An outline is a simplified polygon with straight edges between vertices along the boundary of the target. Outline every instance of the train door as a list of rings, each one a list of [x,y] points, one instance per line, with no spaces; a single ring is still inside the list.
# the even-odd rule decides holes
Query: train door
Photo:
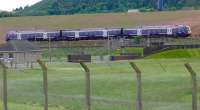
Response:
[[[79,37],[79,31],[75,31],[75,39],[78,39]]]
[[[107,30],[103,30],[103,37],[108,37],[108,33]]]
[[[21,33],[17,33],[17,40],[22,40]]]
[[[46,32],[44,33],[43,34],[43,38],[45,41],[48,37]]]
[[[172,28],[167,28],[167,35],[172,35]]]
[[[142,29],[137,29],[137,35],[140,36],[142,35]]]

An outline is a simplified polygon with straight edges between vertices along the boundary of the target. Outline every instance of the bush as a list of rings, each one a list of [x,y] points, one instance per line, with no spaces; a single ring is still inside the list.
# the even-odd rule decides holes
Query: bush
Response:
[[[137,44],[139,44],[141,40],[142,37],[141,36],[138,36],[134,37],[134,42]]]
[[[140,8],[140,10],[139,8],[140,12],[152,12],[156,10],[152,8]]]

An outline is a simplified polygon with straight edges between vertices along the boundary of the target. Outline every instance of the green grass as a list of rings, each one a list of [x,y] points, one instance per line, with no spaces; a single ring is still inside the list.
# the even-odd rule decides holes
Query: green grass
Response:
[[[200,71],[200,66],[199,59],[167,59],[163,60],[135,60],[136,63],[142,71],[143,93],[144,106],[144,110],[191,110],[191,79],[189,74],[183,65],[186,62],[190,62],[197,73],[199,79],[200,73],[197,72]],[[136,78],[134,72],[127,61],[119,61],[121,62],[100,63],[96,63],[88,64],[91,70],[92,96],[92,110],[135,110],[136,89],[135,86]],[[49,94],[49,104],[50,110],[85,110],[84,97],[84,72],[81,68],[79,64],[64,63],[61,62],[59,63],[48,64]],[[9,106],[10,110],[41,110],[43,103],[42,80],[42,75],[41,71],[38,66],[34,69],[18,70],[9,70],[8,79],[8,90],[9,98],[8,96]],[[0,77],[0,81],[2,82],[2,77]],[[200,83],[200,80],[197,81]]]
[[[134,53],[143,54],[143,48],[131,47],[128,47],[124,48],[118,49],[112,52],[113,55],[120,55],[122,53]]]
[[[156,59],[165,58],[200,58],[200,49],[176,49],[174,50],[170,50],[155,54],[151,55],[145,58],[158,58]]]

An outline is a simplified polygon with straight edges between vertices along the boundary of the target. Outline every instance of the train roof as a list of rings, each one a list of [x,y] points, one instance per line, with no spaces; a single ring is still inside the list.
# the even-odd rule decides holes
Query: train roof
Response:
[[[183,27],[185,25],[155,25],[151,26],[141,26],[141,28],[172,28]]]
[[[55,31],[50,31],[38,30],[32,31],[26,30],[28,31],[24,30],[26,31],[11,31],[7,33],[13,34],[20,33],[20,34],[33,33],[47,33],[45,32],[49,33],[54,32],[60,32],[58,31],[53,30]]]

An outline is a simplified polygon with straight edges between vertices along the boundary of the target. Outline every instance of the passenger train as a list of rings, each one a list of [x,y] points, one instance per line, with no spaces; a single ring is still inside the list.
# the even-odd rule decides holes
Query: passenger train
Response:
[[[20,40],[39,41],[50,41],[48,40],[55,41],[76,40],[89,40],[106,39],[110,38],[114,39],[125,38],[129,39],[130,38],[134,38],[135,36],[146,37],[187,37],[191,35],[191,31],[190,26],[184,25],[165,25],[161,26],[145,26],[130,28],[99,28],[87,29],[71,30],[67,30],[47,31],[12,31],[7,33],[6,38],[7,41],[12,40]]]

